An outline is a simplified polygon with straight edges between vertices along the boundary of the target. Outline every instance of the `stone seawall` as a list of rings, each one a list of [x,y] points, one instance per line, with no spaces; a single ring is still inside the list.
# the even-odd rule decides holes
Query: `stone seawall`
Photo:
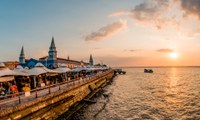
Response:
[[[86,83],[85,83],[78,85],[73,88],[66,90],[62,90],[58,92],[53,93],[36,99],[22,104],[20,104],[14,107],[6,109],[0,112],[0,119],[3,120],[14,120],[21,119],[28,120],[32,119],[36,120],[47,119],[55,119],[67,111],[68,111],[69,108],[76,103],[82,100],[93,91],[90,89],[96,89],[109,80],[114,76],[114,71],[110,71],[110,72],[104,75],[105,76],[100,76],[95,79],[91,80]]]

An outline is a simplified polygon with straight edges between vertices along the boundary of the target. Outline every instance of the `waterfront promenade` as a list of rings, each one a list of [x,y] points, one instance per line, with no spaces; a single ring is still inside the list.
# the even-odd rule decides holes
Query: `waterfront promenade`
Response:
[[[30,91],[30,95],[29,96],[25,96],[25,92],[22,92],[15,96],[11,95],[2,97],[0,97],[0,101],[1,111],[10,107],[13,107],[19,104],[36,99],[40,97],[45,96],[52,93],[57,92],[61,92],[63,90],[73,89],[79,85],[89,82],[91,80],[97,79],[97,78],[105,75],[111,71],[109,70],[107,71],[93,75],[93,76],[83,78],[79,78],[77,79],[64,82],[58,84],[50,85],[52,86],[47,86],[42,88],[38,88]]]

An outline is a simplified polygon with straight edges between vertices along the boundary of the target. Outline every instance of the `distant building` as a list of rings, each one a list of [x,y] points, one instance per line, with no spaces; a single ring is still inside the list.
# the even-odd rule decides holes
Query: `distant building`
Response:
[[[7,62],[2,62],[6,65],[5,66],[12,70],[17,67],[17,65],[20,63],[16,61],[9,61]]]
[[[68,68],[79,67],[85,65],[89,65],[89,63],[86,63],[82,61],[71,60],[63,58],[57,58],[57,65],[60,66],[62,64],[66,64]],[[45,64],[47,63],[45,63],[48,58],[48,56],[44,56],[46,57],[39,58],[39,61],[45,65],[46,66]]]
[[[69,56],[66,58],[68,59],[62,58],[57,57],[57,52],[55,44],[54,37],[52,37],[51,45],[50,45],[49,49],[48,56],[43,57],[38,60],[32,58],[30,59],[25,59],[24,48],[25,47],[22,47],[21,52],[19,58],[19,64],[24,67],[28,67],[31,68],[35,66],[38,62],[40,62],[45,66],[49,68],[56,68],[60,66],[62,64],[66,64],[68,68],[78,67],[91,64],[93,65],[93,59],[91,55],[90,58],[90,63],[87,63],[82,61],[70,60]]]

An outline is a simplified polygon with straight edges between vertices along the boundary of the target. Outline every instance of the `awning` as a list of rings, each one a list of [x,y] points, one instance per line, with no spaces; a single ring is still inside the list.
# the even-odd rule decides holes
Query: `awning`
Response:
[[[29,75],[31,75],[38,76],[38,75],[47,73],[50,74],[54,74],[58,73],[54,71],[47,68],[42,64],[41,63],[37,63],[35,67],[27,71]]]
[[[69,67],[68,69],[67,66],[65,64],[61,64],[59,68],[53,70],[58,73],[65,73],[70,71]]]
[[[0,82],[6,82],[14,80],[14,76],[7,76],[3,77],[0,77]]]
[[[28,69],[24,69],[22,66],[18,65],[14,70],[14,71],[17,77],[18,76],[29,76],[28,71],[27,73]]]
[[[0,68],[0,77],[3,76],[16,75],[16,73],[8,68]]]

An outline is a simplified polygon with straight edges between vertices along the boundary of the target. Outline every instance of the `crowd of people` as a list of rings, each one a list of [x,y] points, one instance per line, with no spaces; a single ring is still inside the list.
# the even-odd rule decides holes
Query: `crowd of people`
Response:
[[[4,82],[0,82],[0,96],[7,96],[7,95],[11,96],[11,97],[16,95],[21,92],[24,92],[32,90],[37,88],[41,88],[47,86],[60,83],[74,80],[86,77],[97,74],[99,72],[103,72],[97,70],[91,71],[81,70],[81,71],[61,73],[53,74],[41,74],[37,76],[14,76],[14,79],[10,81]]]

